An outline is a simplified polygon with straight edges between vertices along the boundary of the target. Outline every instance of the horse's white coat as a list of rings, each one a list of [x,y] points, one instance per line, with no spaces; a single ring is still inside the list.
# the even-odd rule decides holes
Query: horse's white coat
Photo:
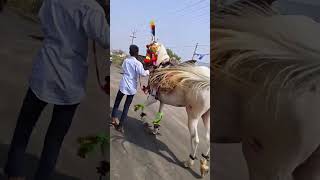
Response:
[[[160,70],[161,75],[170,73],[174,72],[175,73],[174,77],[178,77],[181,78],[181,82],[177,82],[176,86],[172,91],[168,92],[164,92],[160,90],[158,93],[158,99],[160,102],[159,112],[162,112],[163,105],[166,104],[178,107],[186,107],[186,111],[188,116],[188,128],[191,136],[190,140],[191,146],[191,154],[194,158],[197,154],[197,149],[199,142],[198,130],[197,127],[199,119],[202,119],[206,130],[205,134],[208,150],[202,154],[209,156],[210,150],[210,97],[210,75],[210,69],[206,67],[200,66],[185,66],[187,65],[179,66],[179,65],[172,68],[161,68],[157,69],[155,73],[151,75],[150,80],[152,82],[152,77],[156,76],[158,70]],[[165,48],[162,44],[158,44],[162,48],[159,48],[158,55],[158,59],[157,64],[160,64],[162,62],[168,61],[169,56],[168,56]],[[149,95],[145,103],[144,103],[146,107],[158,101],[153,97],[154,96]],[[189,158],[185,165],[189,166],[193,165],[194,161]],[[158,88],[153,86],[150,87],[154,92],[158,90]],[[163,78],[167,80],[171,77],[169,77]]]

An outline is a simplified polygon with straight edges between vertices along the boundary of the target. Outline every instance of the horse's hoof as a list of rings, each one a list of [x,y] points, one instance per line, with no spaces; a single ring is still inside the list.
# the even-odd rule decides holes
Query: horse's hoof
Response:
[[[152,134],[156,136],[156,135],[160,135],[161,137],[161,133],[157,131],[158,132],[152,131]]]
[[[207,175],[209,171],[209,167],[207,166],[205,167],[201,167],[200,170],[202,179],[203,178]]]
[[[202,178],[206,176],[208,174],[209,170],[209,166],[207,165],[208,161],[206,158],[202,158],[201,160],[200,158],[200,168],[201,176]]]
[[[160,134],[159,131],[161,130],[158,128],[154,128],[153,130],[153,134],[156,135]]]

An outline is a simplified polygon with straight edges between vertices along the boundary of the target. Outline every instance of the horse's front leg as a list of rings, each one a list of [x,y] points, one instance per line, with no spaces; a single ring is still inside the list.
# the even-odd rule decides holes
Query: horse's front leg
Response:
[[[162,110],[163,112],[164,103],[160,101],[159,109],[157,115],[156,113],[156,117],[154,121],[153,122],[154,127],[153,134],[155,134],[155,135],[159,133],[160,123],[163,117],[163,113]]]
[[[134,111],[142,110],[141,111],[141,112],[140,116],[142,121],[145,121],[146,113],[145,114],[144,109],[152,104],[156,103],[157,101],[154,96],[150,95],[148,95],[147,100],[142,104],[136,104],[134,107]]]

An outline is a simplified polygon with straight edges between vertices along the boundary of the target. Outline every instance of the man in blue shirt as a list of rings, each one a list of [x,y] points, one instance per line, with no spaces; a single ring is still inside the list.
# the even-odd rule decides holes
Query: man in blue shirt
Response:
[[[123,133],[124,132],[123,125],[127,117],[127,114],[133,98],[137,91],[138,81],[138,79],[140,75],[144,76],[148,76],[149,74],[149,70],[144,70],[142,63],[139,61],[137,59],[139,52],[139,48],[135,45],[131,45],[129,49],[130,57],[126,58],[123,62],[122,67],[123,72],[123,76],[120,82],[119,88],[113,108],[112,115],[112,120],[111,124],[115,126],[117,130]],[[117,119],[116,114],[119,107],[121,101],[124,95],[127,95],[122,114],[120,120],[119,124],[117,124]]]
[[[63,140],[69,128],[78,105],[85,94],[86,81],[88,73],[88,64],[87,60],[88,52],[88,40],[92,39],[96,41],[105,49],[109,49],[109,27],[104,10],[95,0],[44,0],[39,13],[44,37],[44,41],[42,46],[34,60],[30,82],[29,89],[24,100],[18,119],[8,156],[8,160],[5,169],[6,173],[11,180],[24,179],[23,166],[24,154],[32,131],[41,113],[47,104],[54,104],[52,119],[48,128],[38,169],[35,176],[35,180],[48,180],[54,169]]]

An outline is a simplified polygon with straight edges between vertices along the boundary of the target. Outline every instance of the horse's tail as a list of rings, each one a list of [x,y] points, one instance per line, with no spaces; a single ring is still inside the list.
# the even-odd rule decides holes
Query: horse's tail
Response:
[[[167,68],[160,68],[156,70],[150,78],[150,85],[160,87],[160,88],[171,89],[171,90],[178,86],[185,88],[191,88],[192,92],[197,92],[204,89],[208,89],[210,86],[210,69],[206,67],[202,66],[184,65],[178,65],[180,66],[176,66]]]

